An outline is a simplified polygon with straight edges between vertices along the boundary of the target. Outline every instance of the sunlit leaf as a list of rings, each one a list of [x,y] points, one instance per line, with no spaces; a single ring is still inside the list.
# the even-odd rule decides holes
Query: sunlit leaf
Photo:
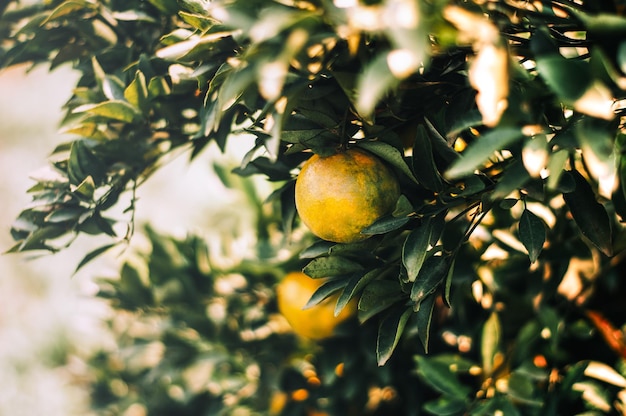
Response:
[[[477,140],[469,146],[459,159],[452,163],[445,176],[451,179],[459,178],[469,174],[480,167],[495,151],[506,149],[509,145],[522,138],[522,131],[516,128],[504,127],[491,130],[477,138]]]
[[[128,123],[132,122],[140,117],[139,111],[126,101],[117,100],[115,101],[107,101],[97,104],[87,104],[77,107],[72,111],[75,113],[85,113],[90,115],[102,117],[107,119],[119,121]]]

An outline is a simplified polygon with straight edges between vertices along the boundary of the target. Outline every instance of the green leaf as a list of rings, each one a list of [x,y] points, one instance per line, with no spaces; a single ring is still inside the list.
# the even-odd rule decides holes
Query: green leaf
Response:
[[[87,1],[75,0],[69,0],[62,3],[53,10],[41,24],[42,26],[54,20],[67,16],[72,13],[83,9],[87,9],[87,6],[92,9],[93,5]]]
[[[403,294],[398,283],[386,280],[374,280],[365,287],[359,300],[358,309],[358,318],[361,323],[366,321],[373,316],[386,309],[397,302],[402,299]]]
[[[145,75],[141,71],[137,70],[133,80],[124,91],[124,98],[132,105],[140,110],[145,115],[147,115],[149,111],[149,94]]]
[[[348,281],[347,279],[332,279],[325,282],[319,287],[316,290],[311,297],[304,306],[303,309],[307,309],[312,307],[318,304],[331,295],[341,289],[345,287]]]
[[[99,256],[110,249],[120,244],[116,242],[117,243],[108,244],[104,246],[96,248],[83,257],[84,258],[80,261],[75,270],[74,273],[77,273],[80,269]]]
[[[404,307],[393,308],[381,321],[378,332],[376,352],[377,356],[377,362],[379,366],[384,366],[391,357],[393,352],[397,345],[403,332],[408,320],[412,314],[412,309]]]
[[[320,256],[324,256],[329,254],[330,250],[336,243],[323,240],[322,241],[318,241],[314,243],[310,246],[306,248],[299,253],[299,259],[312,259]]]
[[[45,222],[50,223],[76,222],[81,214],[85,212],[85,208],[78,206],[72,206],[68,207],[63,207],[53,210],[50,214],[45,217]]]
[[[531,263],[535,262],[541,252],[546,239],[546,228],[544,222],[536,215],[527,209],[524,209],[519,222],[518,228],[520,240],[527,250]]]
[[[126,101],[118,100],[112,100],[96,104],[86,104],[75,108],[72,112],[77,114],[84,113],[94,116],[102,117],[107,119],[129,123],[133,122],[140,117],[138,110]]]
[[[447,257],[431,255],[431,256],[427,258],[417,276],[411,289],[411,300],[416,304],[415,309],[419,308],[419,303],[429,295],[433,293],[442,282],[446,276],[449,269],[449,262]]]
[[[404,174],[415,183],[419,183],[418,182],[406,162],[401,152],[393,146],[381,141],[359,141],[359,147],[365,149],[379,157]]]
[[[78,185],[74,191],[75,194],[78,194],[87,200],[92,200],[93,198],[96,187],[92,176],[89,175]]]
[[[450,367],[438,361],[433,357],[418,355],[414,357],[417,364],[417,372],[424,382],[440,393],[459,400],[466,400],[470,390],[468,386],[460,382],[456,374],[451,371]]]
[[[438,296],[432,295],[420,302],[419,309],[416,313],[417,317],[417,325],[418,335],[425,352],[428,353],[429,349],[430,328],[432,323],[433,315],[437,297]]]
[[[518,159],[515,159],[508,164],[497,184],[494,191],[491,196],[492,200],[503,198],[511,194],[514,190],[522,188],[530,180],[530,176],[524,166],[522,161]]]
[[[543,29],[536,31],[529,42],[536,58],[537,71],[539,75],[554,92],[564,101],[571,103],[581,97],[590,85],[592,79],[590,67],[587,61],[567,59],[560,54],[556,45],[550,36],[547,30]]]
[[[409,282],[414,282],[427,256],[431,238],[433,231],[433,221],[431,221],[431,217],[429,217],[419,226],[411,231],[405,240],[402,251],[402,260],[403,264],[406,269]]]
[[[596,201],[596,196],[590,185],[578,171],[574,170],[568,172],[574,180],[576,185],[575,189],[571,192],[563,193],[564,199],[578,227],[583,235],[595,246],[608,257],[613,256],[612,235],[612,229],[609,217],[607,212],[603,205]]]
[[[507,394],[516,401],[539,408],[542,404],[542,401],[537,399],[535,392],[535,387],[531,378],[526,374],[520,371],[513,371],[509,377]]]
[[[99,184],[104,180],[106,173],[106,168],[100,160],[87,145],[84,140],[75,140],[71,145],[67,170],[69,179],[71,184],[79,186],[90,176],[94,184]]]
[[[62,225],[52,224],[53,225],[44,226],[37,229],[28,236],[22,243],[19,248],[19,251],[23,251],[45,249],[50,249],[46,244],[47,241],[53,239],[60,237],[69,232],[68,228]]]
[[[320,257],[314,259],[303,268],[303,272],[307,275],[313,278],[322,278],[347,274],[363,270],[363,266],[357,262],[338,256],[330,256],[328,257]]]
[[[412,167],[418,182],[428,189],[439,193],[443,187],[443,183],[434,161],[431,142],[427,130],[422,124],[418,124],[416,136],[413,146],[413,160]]]
[[[361,232],[361,234],[370,235],[385,234],[392,231],[399,229],[409,222],[410,217],[395,217],[391,215],[387,215],[389,216],[384,216],[375,221],[373,224],[365,228]]]
[[[362,74],[358,78],[356,91],[358,91],[356,106],[357,111],[364,117],[370,117],[374,111],[375,107],[384,96],[387,93],[398,84],[399,80],[392,74],[387,63],[387,53],[381,53],[364,67]]]
[[[519,128],[504,127],[490,130],[476,139],[465,151],[460,158],[453,162],[448,170],[445,174],[446,178],[457,179],[472,173],[477,169],[496,151],[505,149],[510,145],[524,136]]]
[[[546,184],[547,189],[551,190],[555,190],[559,184],[560,179],[565,167],[566,162],[569,157],[569,153],[566,149],[561,149],[551,154],[547,166],[550,175],[547,179]]]
[[[499,351],[502,333],[500,321],[496,312],[492,312],[490,316],[486,321],[483,326],[481,338],[481,355],[483,367],[486,376],[490,376],[494,370],[494,358]]]
[[[381,269],[374,269],[365,274],[359,273],[354,274],[349,280],[337,301],[334,312],[334,316],[338,316],[347,304],[370,282],[381,274]]]
[[[615,127],[613,123],[609,123],[605,120],[589,117],[585,117],[576,124],[575,132],[580,144],[583,156],[589,166],[589,170],[594,177],[601,178],[614,174],[616,164],[615,161],[614,147]]]
[[[423,407],[424,411],[425,411],[435,416],[456,416],[464,414],[467,409],[467,405],[465,401],[454,398],[451,398],[447,396],[443,396],[439,398],[425,403]]]

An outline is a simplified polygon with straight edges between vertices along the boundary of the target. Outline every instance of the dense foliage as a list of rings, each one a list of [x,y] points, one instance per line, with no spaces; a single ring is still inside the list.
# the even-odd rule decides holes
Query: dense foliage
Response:
[[[71,65],[82,74],[66,106],[64,133],[73,137],[53,150],[48,171],[40,171],[29,191],[34,202],[20,213],[11,231],[16,243],[11,252],[64,249],[79,233],[110,235],[111,243],[86,254],[77,267],[130,240],[134,232],[135,190],[166,160],[185,151],[192,158],[214,141],[221,149],[246,134],[256,142],[233,173],[244,176],[263,175],[277,187],[268,202],[274,216],[258,218],[258,256],[224,271],[212,268],[200,237],[182,241],[149,232],[153,253],[143,253],[140,270],[125,264],[118,282],[103,286],[123,320],[155,322],[147,332],[118,331],[122,355],[96,357],[95,405],[114,413],[137,402],[154,414],[235,414],[273,409],[276,413],[383,414],[388,404],[396,414],[535,414],[622,413],[625,407],[624,273],[626,168],[624,117],[626,110],[626,4],[622,1],[519,1],[179,0],[69,0],[37,2],[12,1],[0,4],[0,66],[27,64]],[[363,230],[369,239],[349,244],[336,244],[302,235],[294,203],[294,184],[300,165],[314,153],[324,155],[355,146],[377,155],[396,172],[402,192],[393,212]],[[314,296],[313,303],[338,292],[337,312],[357,296],[359,324],[340,337],[315,345],[298,344],[271,319],[276,311],[273,288],[284,273],[301,268],[312,278],[333,277]],[[228,294],[215,289],[217,281],[235,279]],[[277,255],[280,246],[289,250],[289,261]],[[151,347],[150,360],[134,354]]]

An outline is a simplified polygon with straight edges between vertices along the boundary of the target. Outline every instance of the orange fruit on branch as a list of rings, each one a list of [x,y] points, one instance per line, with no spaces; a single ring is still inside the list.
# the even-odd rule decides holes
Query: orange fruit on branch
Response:
[[[332,295],[313,307],[303,309],[315,291],[324,283],[326,279],[314,279],[301,272],[291,272],[286,275],[276,288],[278,311],[286,318],[295,333],[302,337],[314,340],[326,339],[333,336],[338,325],[346,321],[355,315],[357,311],[357,298],[353,299],[346,305],[338,316],[334,316],[335,305],[339,294]]]
[[[296,180],[295,191],[296,208],[303,223],[317,236],[325,240],[340,243],[350,243],[359,241],[369,237],[361,233],[363,229],[371,225],[382,216],[392,211],[400,194],[400,187],[394,172],[378,157],[364,150],[352,148],[329,156],[314,155],[305,162]]]

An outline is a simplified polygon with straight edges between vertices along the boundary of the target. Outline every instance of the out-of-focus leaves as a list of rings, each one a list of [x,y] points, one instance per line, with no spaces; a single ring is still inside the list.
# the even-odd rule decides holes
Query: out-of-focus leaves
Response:
[[[417,373],[426,383],[437,391],[445,395],[462,401],[466,400],[469,393],[468,387],[460,382],[458,378],[450,369],[450,367],[437,361],[434,357],[417,355],[415,359],[417,366]]]
[[[481,355],[483,370],[489,376],[494,370],[494,359],[500,350],[502,331],[500,319],[497,313],[493,312],[485,322],[483,326],[481,338]]]

